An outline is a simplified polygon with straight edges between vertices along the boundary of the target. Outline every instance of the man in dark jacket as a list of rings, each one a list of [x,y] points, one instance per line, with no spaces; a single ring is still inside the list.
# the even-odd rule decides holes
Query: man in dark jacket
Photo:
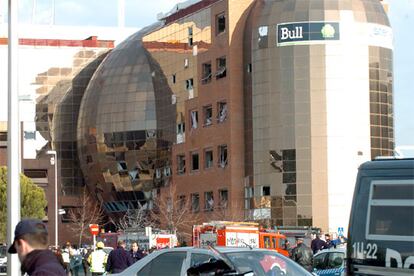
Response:
[[[134,262],[135,262],[145,257],[145,255],[142,250],[141,251],[137,243],[138,242],[132,242],[131,246],[130,255],[133,261]]]
[[[303,243],[303,238],[297,236],[296,241],[297,245],[292,251],[292,259],[303,267],[308,271],[312,271],[313,258],[313,254],[311,248],[310,248]]]
[[[118,247],[109,254],[106,266],[106,271],[112,273],[120,273],[134,263],[129,253],[125,249],[126,246],[125,241],[118,241]]]
[[[43,275],[60,276],[67,276],[62,266],[59,262],[55,254],[47,249],[48,245],[47,243],[48,237],[47,227],[39,220],[33,219],[26,219],[28,220],[23,220],[18,223],[15,229],[14,237],[14,241],[8,250],[8,253],[13,254],[17,253],[21,263],[21,268],[22,274],[26,273],[30,276],[39,276]]]
[[[316,238],[312,240],[311,244],[311,248],[313,252],[313,254],[315,254],[319,251],[323,249],[326,245],[325,241],[324,241],[321,239],[319,234],[316,234]]]

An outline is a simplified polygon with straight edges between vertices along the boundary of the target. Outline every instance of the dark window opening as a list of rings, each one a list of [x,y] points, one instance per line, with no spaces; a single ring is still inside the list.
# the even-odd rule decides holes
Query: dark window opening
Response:
[[[177,158],[177,173],[180,174],[184,174],[186,169],[185,166],[185,155],[178,155]]]
[[[204,84],[209,83],[211,81],[212,73],[212,69],[211,62],[207,62],[209,63],[203,63],[202,66],[202,78],[201,82]]]
[[[205,106],[203,109],[204,117],[204,126],[208,126],[212,124],[212,118],[213,112],[212,107],[210,104],[209,106]]]
[[[211,150],[206,150],[205,153],[205,168],[211,168],[213,165],[213,151]]]
[[[175,84],[176,82],[176,74],[173,74],[172,77],[172,83]]]
[[[258,47],[260,48],[264,48],[268,47],[268,26],[260,26],[258,29]]]
[[[186,196],[184,195],[180,195],[178,198],[178,205],[180,209],[181,210],[185,210],[183,209],[187,208]]]
[[[27,169],[24,170],[24,175],[25,175],[30,178],[34,179],[39,178],[47,178],[47,170],[28,169]]]
[[[219,166],[220,168],[224,168],[226,167],[228,162],[227,149],[227,145],[221,145],[218,147],[219,157],[219,161],[218,159]]]
[[[220,124],[226,120],[228,111],[227,104],[226,102],[219,102],[218,105],[218,110],[217,119]]]
[[[204,207],[205,211],[213,211],[214,209],[214,199],[213,192],[211,191],[209,192],[205,192],[204,195],[205,205]]]
[[[225,31],[226,29],[226,18],[224,13],[217,15],[216,20],[216,33],[217,35]]]
[[[188,27],[188,45],[191,46],[193,45],[193,29],[192,27]]]
[[[217,70],[215,76],[216,74],[216,79],[218,79],[226,77],[226,57],[221,57],[216,60],[216,66]]]
[[[270,196],[270,186],[263,186],[262,189],[262,195],[265,196]]]
[[[199,170],[199,154],[197,153],[192,153],[192,170],[194,171]]]

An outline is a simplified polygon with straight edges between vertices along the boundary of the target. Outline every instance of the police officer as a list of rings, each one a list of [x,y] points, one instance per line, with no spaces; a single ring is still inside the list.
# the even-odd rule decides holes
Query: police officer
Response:
[[[88,263],[90,267],[90,272],[91,272],[93,276],[98,275],[103,275],[105,272],[105,268],[107,261],[108,255],[104,252],[103,247],[104,249],[104,243],[102,242],[98,242],[96,246],[98,250],[96,250],[89,255],[88,259]]]

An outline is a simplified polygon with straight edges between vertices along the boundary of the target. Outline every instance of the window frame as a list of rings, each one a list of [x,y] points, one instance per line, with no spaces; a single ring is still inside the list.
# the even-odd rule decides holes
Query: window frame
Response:
[[[226,14],[224,10],[223,12],[218,13],[215,17],[215,30],[216,36],[226,32],[227,26]],[[224,18],[224,29],[221,30],[219,27],[220,27],[220,21],[219,23],[220,18]]]
[[[366,223],[365,228],[365,236],[367,240],[397,241],[412,241],[413,236],[388,235],[370,234],[371,210],[371,206],[388,206],[392,207],[405,206],[414,206],[414,200],[406,199],[373,199],[374,186],[381,185],[393,185],[397,184],[402,185],[414,185],[414,180],[410,179],[389,179],[385,180],[372,180],[370,184],[369,196],[368,200],[367,209]]]
[[[211,126],[213,123],[213,108],[211,104],[209,105],[207,105],[203,106],[203,126],[206,127]],[[209,117],[207,117],[207,111],[210,110],[211,112]],[[207,119],[210,119],[209,123],[208,121],[207,123]]]

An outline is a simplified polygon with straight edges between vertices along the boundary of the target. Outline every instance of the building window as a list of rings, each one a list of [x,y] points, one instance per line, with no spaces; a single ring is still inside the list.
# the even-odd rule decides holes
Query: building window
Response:
[[[192,155],[192,171],[196,171],[199,170],[199,154],[196,152],[194,152],[190,155]]]
[[[199,212],[199,194],[197,193],[193,194],[191,194],[191,208],[192,212]]]
[[[228,207],[228,190],[219,190],[219,200],[220,200],[219,202],[220,208],[224,208],[224,209]]]
[[[177,143],[179,144],[185,142],[185,123],[183,122],[177,124]]]
[[[36,132],[34,131],[24,131],[24,139],[27,140],[35,140],[36,138]]]
[[[183,210],[187,208],[186,196],[185,195],[181,195],[179,196],[178,197],[178,207],[181,209],[179,210]]]
[[[212,110],[212,106],[211,105],[203,107],[204,121],[204,126],[208,126],[212,124],[212,115],[213,111]]]
[[[247,72],[250,73],[252,72],[252,65],[250,62],[247,66]]]
[[[268,47],[268,26],[260,26],[258,29],[258,47],[260,48],[264,48]]]
[[[227,116],[227,103],[223,101],[218,103],[218,110],[217,119],[218,123],[222,123],[226,120]]]
[[[210,148],[209,150],[205,150],[205,157],[204,155],[205,163],[205,168],[211,168],[213,165],[213,152]]]
[[[226,77],[226,57],[221,57],[217,59],[216,60],[216,65],[217,71],[215,75],[216,75],[216,79],[218,79]]]
[[[177,174],[182,175],[180,174],[185,174],[186,169],[185,164],[186,166],[185,161],[185,155],[183,154],[177,156]]]
[[[197,110],[194,110],[190,111],[191,128],[193,129],[197,129],[198,125],[198,112]]]
[[[222,13],[216,16],[216,33],[217,35],[224,32],[226,29],[226,18],[224,13]]]
[[[213,211],[214,209],[214,199],[213,192],[211,191],[204,193],[204,207],[205,211]]]
[[[188,27],[188,45],[191,46],[193,45],[193,29],[192,27]]]
[[[270,196],[270,186],[263,186],[262,189],[262,196]]]
[[[172,83],[175,84],[176,82],[176,74],[173,74],[172,77]]]
[[[190,99],[194,98],[194,91],[193,87],[194,83],[193,78],[191,78],[186,80],[186,89],[188,92],[188,98]]]
[[[203,84],[209,83],[211,80],[212,73],[212,69],[211,62],[207,62],[202,64],[202,80],[201,80]]]
[[[218,163],[220,168],[224,168],[226,167],[228,162],[227,149],[227,145],[220,145],[218,148],[219,158]]]
[[[189,60],[190,59],[186,58],[184,60],[184,68],[188,68],[189,66]]]

